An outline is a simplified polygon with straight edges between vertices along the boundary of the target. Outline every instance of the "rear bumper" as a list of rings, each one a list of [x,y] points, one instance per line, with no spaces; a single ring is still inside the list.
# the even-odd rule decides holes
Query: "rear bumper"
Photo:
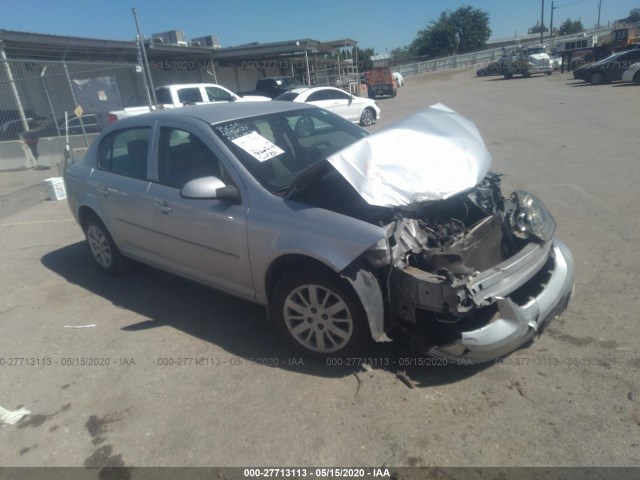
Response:
[[[447,358],[454,361],[462,359],[466,362],[479,363],[490,361],[510,353],[528,343],[548,325],[550,321],[559,316],[567,307],[573,295],[574,289],[574,262],[571,252],[565,244],[554,238],[549,254],[553,260],[550,272],[539,292],[520,305],[509,295],[495,297],[497,307],[497,311],[492,320],[480,328],[461,332],[460,338],[446,345],[428,346],[423,350],[430,355]]]

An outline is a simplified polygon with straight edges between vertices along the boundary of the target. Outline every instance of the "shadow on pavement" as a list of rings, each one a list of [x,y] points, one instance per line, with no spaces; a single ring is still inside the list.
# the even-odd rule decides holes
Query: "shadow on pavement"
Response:
[[[408,347],[399,342],[372,344],[362,357],[321,361],[310,359],[291,349],[278,337],[268,321],[265,308],[168,273],[140,264],[130,273],[120,276],[109,276],[102,273],[94,263],[83,240],[43,255],[41,261],[44,266],[69,282],[105,299],[118,307],[132,311],[147,319],[122,327],[123,334],[132,333],[165,326],[170,326],[187,334],[219,346],[243,362],[269,361],[265,365],[315,376],[339,378],[365,371],[365,369],[386,370],[394,374],[409,387],[424,387],[452,383],[476,374],[492,364],[455,366],[445,361],[432,359],[411,351]],[[304,363],[297,363],[302,358]]]

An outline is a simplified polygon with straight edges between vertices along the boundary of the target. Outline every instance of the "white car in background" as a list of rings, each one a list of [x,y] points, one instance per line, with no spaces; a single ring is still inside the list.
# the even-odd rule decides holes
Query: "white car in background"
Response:
[[[405,84],[404,78],[400,72],[393,72],[392,74],[394,79],[396,82],[398,87],[404,86]]]
[[[640,83],[640,62],[632,64],[627,70],[624,71],[621,80],[623,82],[629,82]]]
[[[331,87],[313,87],[311,88],[297,88],[282,94],[274,98],[274,100],[285,101],[290,101],[318,106],[334,113],[354,123],[358,123],[362,126],[368,126],[376,122],[380,117],[381,111],[373,99],[361,97],[357,97],[337,88]]]

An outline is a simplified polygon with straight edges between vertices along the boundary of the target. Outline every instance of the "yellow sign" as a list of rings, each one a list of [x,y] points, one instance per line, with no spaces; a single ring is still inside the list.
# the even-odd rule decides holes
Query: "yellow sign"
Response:
[[[83,114],[83,110],[80,104],[75,108],[74,112],[77,117],[81,117]]]

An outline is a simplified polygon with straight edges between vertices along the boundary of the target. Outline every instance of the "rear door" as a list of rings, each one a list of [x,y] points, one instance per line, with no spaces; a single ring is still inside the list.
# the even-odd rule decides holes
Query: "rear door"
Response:
[[[101,139],[98,151],[97,167],[91,174],[91,184],[100,207],[99,212],[119,248],[126,254],[149,260],[148,249],[153,240],[150,215],[152,205],[147,195],[149,185],[148,172],[149,147],[152,128],[150,124],[115,131]]]

